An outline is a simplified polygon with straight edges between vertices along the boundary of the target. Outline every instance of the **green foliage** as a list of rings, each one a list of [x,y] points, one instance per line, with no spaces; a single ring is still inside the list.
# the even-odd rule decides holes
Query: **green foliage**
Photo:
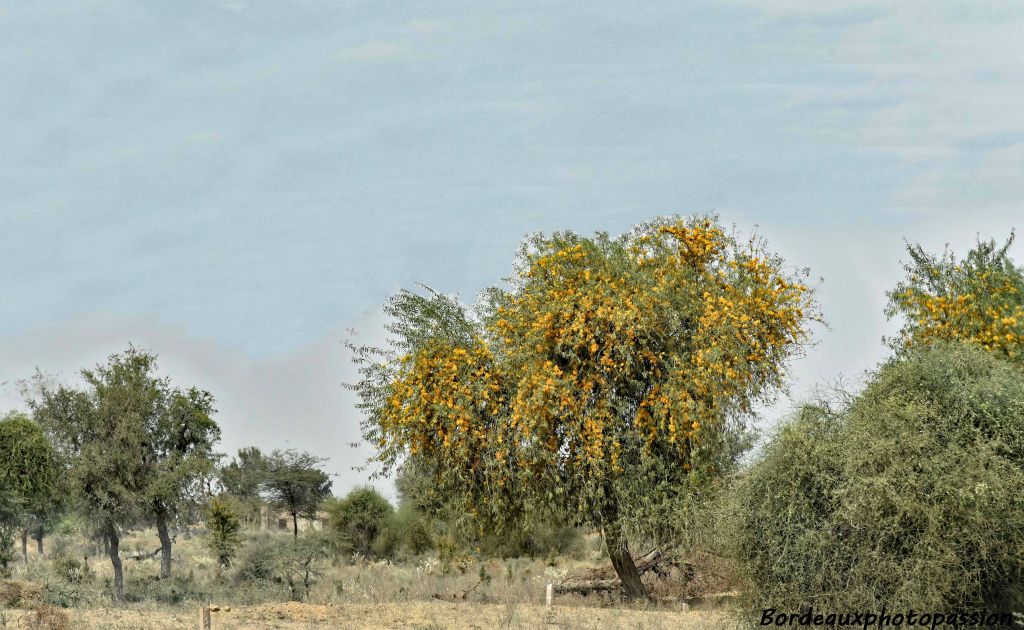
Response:
[[[26,528],[32,525],[39,526],[53,515],[59,504],[59,485],[60,466],[56,452],[41,427],[27,416],[17,412],[9,412],[0,422],[0,487],[4,487],[17,500],[19,508],[15,514],[0,515],[0,520]]]
[[[237,509],[229,498],[224,496],[216,496],[210,500],[206,522],[208,532],[208,543],[209,547],[216,557],[220,567],[229,567],[240,543],[240,534],[241,525]]]
[[[166,380],[162,380],[160,406],[147,426],[148,436],[147,451],[144,456],[151,470],[146,495],[156,518],[172,518],[198,506],[203,499],[205,489],[202,484],[214,470],[213,447],[220,438],[220,429],[211,416],[215,413],[213,396],[208,392],[193,387],[186,390],[170,388]]]
[[[411,556],[416,556],[436,548],[435,535],[426,516],[409,506],[401,505],[395,512],[394,516],[386,526],[386,531],[391,532],[396,542],[395,547],[399,552]]]
[[[168,605],[178,605],[188,602],[195,602],[208,603],[214,596],[211,583],[200,580],[191,575],[180,576],[176,575],[169,579],[157,580],[148,577],[141,580],[136,584],[130,584],[130,591],[145,594],[145,599]]]
[[[385,556],[391,556],[398,541],[395,530],[388,527],[388,538],[377,548],[378,538],[393,519],[394,509],[387,499],[371,487],[363,487],[352,490],[342,499],[330,502],[327,506],[330,522],[330,527],[335,537],[335,543],[340,551],[345,554],[358,553],[364,555],[370,555],[376,550]]]
[[[22,506],[17,497],[5,487],[0,486],[0,577],[8,577],[10,573],[9,566],[13,561],[15,557],[14,539],[22,513]]]
[[[323,565],[330,558],[329,541],[323,536],[314,534],[283,543],[280,538],[273,536],[262,536],[251,541],[240,558],[236,574],[236,579],[243,582],[276,584],[283,588],[290,599],[301,601],[305,599],[310,589],[322,576]]]
[[[671,505],[701,483],[728,473],[748,443],[747,424],[753,404],[771,399],[784,380],[786,363],[808,341],[807,323],[819,318],[803,271],[795,273],[757,237],[741,243],[709,217],[671,217],[644,223],[616,239],[600,233],[588,238],[569,232],[531,236],[520,250],[506,288],[486,289],[475,312],[451,297],[429,290],[427,296],[402,291],[387,303],[389,347],[352,347],[361,379],[351,386],[365,415],[363,437],[377,448],[384,473],[406,460],[420,461],[451,514],[460,512],[501,539],[531,523],[568,520],[571,525],[601,527],[630,596],[642,594],[622,533],[638,513],[656,520],[659,535],[670,529]]]
[[[81,559],[77,556],[73,555],[66,551],[62,550],[59,552],[55,552],[51,554],[50,562],[51,572],[65,582],[72,584],[89,581],[92,577],[93,573],[85,556]]]
[[[290,450],[276,450],[265,459],[266,475],[261,487],[270,504],[289,513],[292,517],[294,537],[298,537],[297,517],[315,518],[322,502],[329,497],[332,483],[328,475],[318,467],[326,460],[305,452]]]
[[[1003,358],[1018,362],[1024,361],[1024,268],[1015,264],[1007,253],[1014,239],[1012,232],[1006,243],[999,246],[994,240],[979,241],[961,261],[948,249],[940,256],[927,253],[920,245],[907,245],[911,262],[905,265],[906,278],[888,293],[889,303],[886,313],[890,317],[901,316],[904,321],[901,331],[890,343],[898,351],[939,340],[962,341],[978,345]]]
[[[1024,380],[1019,369],[969,345],[940,343],[883,366],[863,393],[855,398],[807,407],[771,441],[763,457],[740,482],[734,501],[735,551],[747,568],[751,608],[861,610],[907,607],[926,610],[1003,609],[1024,603],[1024,415]]]
[[[258,498],[261,486],[266,479],[267,469],[266,458],[258,447],[247,447],[239,449],[236,457],[228,464],[219,468],[219,481],[225,492],[234,496],[242,498]]]
[[[401,502],[390,527],[395,529],[398,548],[405,553],[414,555],[428,549],[442,546],[447,554],[466,553],[471,551],[494,557],[551,557],[555,555],[572,555],[578,553],[582,537],[569,516],[550,510],[523,510],[515,518],[507,518],[499,529],[483,528],[477,519],[470,518],[460,509],[462,504],[440,493],[433,481],[435,476],[420,458],[409,458],[399,467],[395,483]]]
[[[231,463],[220,467],[219,474],[220,484],[226,493],[237,497],[255,498],[259,496],[260,487],[266,478],[266,459],[257,447],[247,447],[239,450],[238,456],[231,458]]]
[[[218,482],[223,492],[235,498],[243,521],[248,524],[257,522],[261,508],[264,504],[260,490],[267,478],[266,459],[259,447],[245,447],[239,449],[236,456],[227,464],[220,467],[217,472]]]
[[[81,372],[86,388],[51,387],[40,381],[36,398],[30,402],[37,421],[46,429],[65,464],[68,489],[85,519],[114,545],[122,532],[145,516],[155,516],[164,552],[161,575],[166,576],[170,570],[170,538],[167,534],[167,523],[197,503],[202,492],[202,481],[212,468],[212,448],[221,433],[212,419],[214,398],[207,392],[193,388],[186,390],[172,388],[168,379],[156,376],[156,356],[129,346],[128,351],[110,356],[107,363]],[[115,571],[114,599],[123,600],[123,580],[118,561],[112,558]]]

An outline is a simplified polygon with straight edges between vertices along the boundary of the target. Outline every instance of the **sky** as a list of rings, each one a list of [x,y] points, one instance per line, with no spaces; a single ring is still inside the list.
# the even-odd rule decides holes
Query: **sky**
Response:
[[[791,394],[764,412],[759,424],[768,428],[818,385],[856,378],[887,355],[881,337],[899,327],[884,318],[885,292],[899,279],[906,240],[962,252],[980,238],[1004,238],[1024,220],[1024,4],[1011,2],[694,1],[587,2],[129,1],[49,1],[0,3],[0,409],[23,407],[16,382],[38,369],[74,385],[78,371],[132,344],[158,353],[162,371],[180,385],[199,385],[217,396],[224,452],[248,445],[305,449],[330,459],[337,494],[368,481],[367,456],[352,395],[340,385],[355,377],[343,340],[382,341],[381,306],[389,295],[420,282],[467,299],[510,274],[514,252],[525,235],[535,231],[623,232],[636,223],[665,214],[715,213],[744,234],[758,232],[795,267],[810,269],[828,326],[814,328],[816,345],[792,364]]]

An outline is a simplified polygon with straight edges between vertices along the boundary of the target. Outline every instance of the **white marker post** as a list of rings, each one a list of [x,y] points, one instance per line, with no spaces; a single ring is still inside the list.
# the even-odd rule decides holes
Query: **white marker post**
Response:
[[[552,583],[548,583],[546,587],[546,607],[550,608],[553,603],[553,598],[554,592]]]

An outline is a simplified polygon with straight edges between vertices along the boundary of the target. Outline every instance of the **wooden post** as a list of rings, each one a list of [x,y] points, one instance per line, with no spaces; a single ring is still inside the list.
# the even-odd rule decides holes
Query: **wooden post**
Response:
[[[211,611],[208,605],[203,605],[200,609],[200,622],[199,626],[200,630],[212,630],[212,626]]]
[[[553,598],[554,592],[552,583],[548,583],[546,587],[546,607],[550,608],[553,603]]]

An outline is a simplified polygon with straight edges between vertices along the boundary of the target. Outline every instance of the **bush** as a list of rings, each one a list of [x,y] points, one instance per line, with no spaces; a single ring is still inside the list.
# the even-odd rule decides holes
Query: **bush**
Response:
[[[347,554],[356,553],[367,555],[374,553],[375,544],[379,535],[390,523],[394,510],[390,503],[371,486],[352,490],[341,500],[330,502],[326,507],[330,520],[330,526],[335,536],[334,542],[340,553]],[[389,536],[390,541],[383,541],[383,551],[388,554],[393,553],[396,542],[393,531]]]
[[[508,558],[523,557],[551,559],[555,556],[579,556],[582,550],[582,536],[576,528],[562,523],[542,521],[522,523],[501,535],[484,535],[475,543],[484,556]]]
[[[235,574],[238,580],[254,582],[273,580],[280,555],[280,550],[282,546],[281,540],[272,536],[263,535],[254,539],[244,548],[238,563]]]
[[[220,567],[225,568],[230,567],[240,541],[239,533],[241,528],[239,511],[229,498],[218,496],[212,498],[209,505],[206,523],[208,530],[208,546],[216,557]]]
[[[109,591],[93,588],[81,582],[71,583],[62,581],[48,580],[42,586],[39,598],[43,603],[63,608],[73,608],[94,606],[109,600]]]
[[[10,577],[11,573],[10,566],[15,561],[16,553],[14,542],[14,538],[16,534],[16,529],[12,526],[0,522],[0,578]]]
[[[50,561],[52,573],[68,583],[76,583],[88,581],[92,578],[92,571],[88,564],[87,557],[80,560],[65,550],[60,553],[54,553]]]
[[[176,605],[186,602],[208,602],[214,598],[210,583],[198,581],[191,575],[175,575],[169,578],[153,580],[150,576],[138,583],[136,588],[131,588],[132,591],[144,594],[146,598],[162,604]]]
[[[329,558],[328,541],[322,536],[313,534],[287,541],[271,536],[265,536],[255,539],[242,554],[237,570],[236,579],[242,582],[280,585],[290,600],[303,601],[308,594],[310,588],[318,581],[322,574],[320,569],[324,561]]]
[[[28,617],[23,622],[27,624],[27,627],[39,630],[66,630],[71,628],[70,622],[66,613],[58,608],[45,604],[40,604],[32,609]]]
[[[30,582],[14,580],[0,580],[0,607],[15,608],[27,607],[38,603],[39,590],[38,586]]]
[[[819,610],[877,610],[882,607],[945,610],[1005,609],[1024,603],[1024,454],[1024,378],[1018,368],[967,345],[939,344],[883,366],[862,394],[834,409],[828,404],[807,407],[778,433],[760,460],[738,484],[735,496],[735,552],[745,565],[751,607],[797,612],[813,606]]]

